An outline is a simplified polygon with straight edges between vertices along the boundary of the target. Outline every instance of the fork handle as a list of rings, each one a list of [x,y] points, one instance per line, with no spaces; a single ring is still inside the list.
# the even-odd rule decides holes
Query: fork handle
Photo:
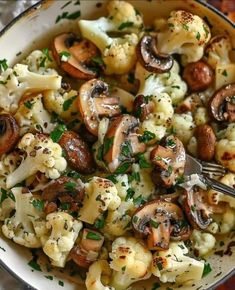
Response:
[[[222,193],[230,196],[235,197],[235,189],[232,188],[214,179],[204,175],[201,175],[200,178],[202,181],[203,182],[212,189]]]

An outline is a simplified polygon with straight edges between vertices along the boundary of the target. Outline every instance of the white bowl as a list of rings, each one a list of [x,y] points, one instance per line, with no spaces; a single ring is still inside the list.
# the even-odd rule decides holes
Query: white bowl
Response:
[[[85,19],[102,15],[105,11],[105,1],[97,0],[88,1],[82,0],[80,6],[76,0],[70,1],[64,0],[54,1],[48,0],[37,4],[22,14],[18,17],[0,33],[0,37],[1,59],[6,58],[11,66],[27,54],[30,50],[38,48],[49,47],[51,37],[59,32],[77,30],[77,20],[73,21],[62,19],[56,23],[56,19],[66,11],[70,14],[79,11],[81,12],[81,18]],[[27,249],[19,246],[1,236],[0,239],[0,264],[13,275],[27,284],[36,289],[64,289],[68,290],[77,289],[81,290],[85,288],[69,281],[75,279],[77,275],[68,279],[66,277],[67,275],[58,271],[47,272],[46,270],[38,271],[31,268],[28,263],[32,258],[31,252]],[[233,47],[235,47],[235,26],[223,15],[208,5],[203,2],[191,0],[160,0],[148,1],[141,0],[137,1],[129,1],[144,14],[145,22],[149,23],[155,18],[159,16],[167,16],[173,9],[185,9],[208,19],[213,26],[212,30],[225,32],[229,34],[233,43]],[[207,276],[197,283],[192,283],[187,286],[180,288],[186,290],[201,289],[212,289],[233,274],[235,262],[235,255],[220,257],[212,254],[209,259],[213,271]],[[131,288],[134,290],[152,289],[153,281],[141,283],[137,283]],[[218,244],[217,248],[220,250],[227,247],[227,245],[233,238],[231,234],[222,238],[226,245],[222,249]],[[175,289],[178,286],[167,285],[158,289],[164,289],[168,287]],[[143,285],[147,286],[144,289]],[[75,13],[74,17],[78,15]],[[98,4],[102,2],[102,5]]]

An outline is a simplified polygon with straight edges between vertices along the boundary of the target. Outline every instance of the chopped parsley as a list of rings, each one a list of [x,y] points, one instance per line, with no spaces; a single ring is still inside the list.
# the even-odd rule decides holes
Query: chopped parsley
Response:
[[[28,265],[32,268],[37,271],[42,271],[40,265],[38,264],[36,258],[35,260],[35,256],[31,261],[28,262]]]
[[[228,74],[226,70],[223,70],[222,75],[226,77],[228,76]]]
[[[126,141],[122,144],[121,149],[121,155],[125,157],[130,157],[132,153],[132,147],[130,141]]]
[[[134,23],[130,21],[126,21],[126,22],[121,23],[119,27],[118,26],[118,30],[122,30],[133,26],[134,24]]]
[[[100,66],[105,66],[105,64],[101,56],[95,56],[91,58],[91,61],[96,64]]]
[[[199,32],[197,32],[196,37],[197,40],[199,41],[201,37],[201,36]]]
[[[34,199],[32,202],[32,204],[37,210],[42,211],[43,211],[44,207],[44,202],[45,201],[41,200]]]
[[[67,170],[64,175],[69,176],[67,177],[71,177],[77,179],[81,178],[81,175],[77,172],[73,170]]]
[[[32,108],[35,103],[36,102],[29,101],[29,100],[25,102],[24,101],[24,106],[29,109],[33,109]]]
[[[2,85],[6,85],[7,84],[7,80],[5,81],[0,81],[1,86]]]
[[[139,153],[136,155],[140,168],[151,168],[151,164],[148,162],[146,160],[143,153]]]
[[[123,266],[121,269],[123,273],[125,272],[126,268],[126,266]]]
[[[86,236],[86,239],[97,240],[101,240],[102,239],[100,235],[96,233],[92,232],[88,232]]]
[[[70,53],[66,51],[63,51],[59,53],[60,59],[62,61],[67,62],[68,60],[71,56],[71,54]]]
[[[159,271],[161,271],[163,268],[162,261],[158,261],[156,265]]]
[[[180,175],[182,176],[178,176],[176,179],[176,185],[178,185],[184,182],[185,180],[185,179],[184,175]]]
[[[2,194],[0,200],[0,206],[4,200],[8,198],[12,199],[15,203],[15,197],[13,193],[12,192],[12,191],[7,192],[5,189],[1,188],[1,192]]]
[[[51,132],[50,137],[51,138],[53,142],[58,142],[62,136],[65,130],[66,130],[66,126],[64,124],[60,124]]]
[[[103,149],[103,155],[104,155],[110,150],[113,145],[114,137],[110,137],[112,138],[107,138],[104,140]]]
[[[168,23],[168,27],[170,28],[174,28],[175,27],[173,23]]]
[[[63,111],[67,111],[71,106],[74,101],[77,97],[77,95],[75,95],[65,101],[63,104]]]
[[[60,9],[63,9],[69,5],[72,1],[69,1],[63,5]]]
[[[95,221],[94,226],[96,229],[102,229],[104,227],[105,223],[105,219],[103,216],[101,217]]]
[[[8,67],[7,61],[4,57],[4,59],[0,60],[0,69],[2,72],[6,70]]]
[[[133,223],[137,223],[138,221],[138,217],[136,216],[134,216],[132,220],[133,220]]]
[[[43,56],[41,62],[40,61],[39,67],[45,67],[46,60],[47,61],[52,61],[52,59],[50,55],[49,49],[47,48],[43,48],[45,49],[42,49]]]
[[[126,161],[127,162],[123,162],[115,171],[115,174],[122,174],[126,172],[129,168],[131,164],[130,162]]]
[[[4,251],[5,252],[6,252],[5,248],[4,248],[0,246],[0,250]]]
[[[132,188],[128,188],[127,191],[126,198],[125,196],[125,201],[127,201],[133,197],[135,193],[135,192]]]
[[[189,26],[188,25],[183,23],[182,26],[184,30],[188,31],[189,30]]]
[[[116,175],[113,174],[111,175],[106,176],[106,178],[113,182],[114,184],[118,183],[118,180],[116,179]]]
[[[138,137],[139,141],[145,143],[147,143],[152,140],[155,139],[156,135],[153,133],[149,131],[144,131],[143,135]]]
[[[209,263],[205,263],[204,266],[202,277],[202,278],[208,275],[212,270],[212,269]]]
[[[62,202],[60,205],[60,208],[63,210],[69,210],[71,206],[70,203],[66,202]]]
[[[132,172],[131,175],[128,176],[128,181],[130,184],[133,180],[134,181],[140,182],[140,176],[139,172]]]
[[[58,284],[60,284],[58,285],[63,287],[64,286],[64,282],[60,280],[59,280]]]
[[[77,185],[75,182],[68,181],[70,182],[66,182],[64,186],[65,189],[70,191],[74,191]]]
[[[157,229],[158,228],[160,224],[157,222],[151,219],[149,223],[150,223],[150,226]]]
[[[48,276],[44,276],[45,278],[49,280],[53,280],[53,276],[49,275]]]
[[[57,23],[63,19],[71,20],[75,20],[81,16],[81,13],[79,9],[78,11],[72,12],[74,13],[64,12],[60,15],[58,15],[55,21],[55,23]]]
[[[161,285],[160,284],[156,282],[156,283],[153,284],[151,290],[155,290],[161,287]]]
[[[139,207],[140,206],[146,202],[146,200],[143,196],[142,198],[142,195],[139,195],[138,197],[133,200],[134,205],[135,207]]]
[[[134,84],[135,80],[135,76],[133,72],[130,72],[128,75],[127,79],[129,83]]]

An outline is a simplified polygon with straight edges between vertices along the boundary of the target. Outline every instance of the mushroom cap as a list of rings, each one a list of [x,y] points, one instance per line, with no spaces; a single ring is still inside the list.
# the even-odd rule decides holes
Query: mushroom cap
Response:
[[[148,35],[144,35],[141,39],[138,44],[137,49],[137,53],[138,59],[143,67],[148,71],[158,73],[164,73],[170,70],[173,66],[174,62],[173,58],[169,55],[164,54],[160,54],[157,49],[156,43],[156,39],[152,36]]]
[[[194,189],[184,191],[183,196],[182,205],[185,212],[190,223],[194,228],[199,229],[205,230],[210,224],[212,220],[210,216],[211,212],[211,208],[209,204],[207,202],[207,192],[203,191],[203,190],[197,187],[192,188]]]
[[[19,139],[20,138],[19,131],[19,127],[17,123],[15,118],[12,115],[5,113],[0,115],[0,156],[5,153],[7,153],[12,150]]]
[[[119,115],[121,113],[119,103],[119,99],[114,97],[109,97],[109,93],[108,84],[100,80],[96,79],[91,79],[93,80],[88,81],[81,86],[79,90],[78,99],[78,108],[82,116],[85,125],[89,132],[96,136],[98,135],[98,128],[100,117],[111,117]]]
[[[222,122],[223,121],[234,122],[235,120],[235,104],[233,103],[235,94],[235,83],[227,85],[226,85],[221,88],[215,92],[209,101],[208,104],[209,111],[213,118],[218,121]]]
[[[111,172],[114,172],[119,166],[122,162],[127,161],[132,161],[133,155],[142,152],[144,152],[146,147],[144,143],[139,143],[138,137],[135,133],[139,125],[139,121],[133,116],[126,114],[117,117],[113,119],[110,123],[108,130],[105,135],[104,140],[103,160],[107,163],[109,168]]]
[[[65,152],[66,158],[66,159],[71,167],[80,173],[85,174],[89,174],[94,172],[95,170],[95,163],[93,159],[93,156],[90,149],[84,140],[76,133],[72,131],[65,131],[61,137],[59,141],[60,146],[62,147]]]
[[[65,176],[62,176],[57,179],[51,181],[44,189],[41,196],[43,200],[45,200],[49,202],[53,202],[58,200],[58,199],[62,202],[75,203],[79,205],[80,205],[83,199],[85,191],[84,186],[81,180]]]
[[[91,66],[91,62],[93,57],[98,55],[98,50],[94,44],[88,40],[84,39],[82,40],[78,39],[76,35],[70,32],[68,33],[64,33],[57,35],[54,39],[52,49],[53,56],[60,67],[71,76],[76,78],[85,80],[94,78],[96,76],[96,72],[90,68]],[[62,58],[64,54],[64,59]]]
[[[137,209],[132,218],[132,225],[134,230],[138,233],[144,236],[148,236],[148,243],[151,249],[167,249],[169,246],[169,242],[170,238],[184,240],[188,238],[190,234],[190,228],[185,219],[182,211],[180,207],[173,203],[162,200],[156,199],[145,204],[141,207]]]

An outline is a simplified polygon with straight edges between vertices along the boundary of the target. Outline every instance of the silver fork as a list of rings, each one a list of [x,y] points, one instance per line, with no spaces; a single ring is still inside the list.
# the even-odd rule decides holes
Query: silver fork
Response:
[[[213,175],[219,176],[223,176],[226,172],[225,168],[220,165],[206,162],[202,161],[199,162],[198,160],[189,155],[186,155],[186,163],[184,175],[190,178],[190,175],[195,174],[199,176],[200,181],[206,185],[210,188],[225,194],[235,197],[235,189],[232,188],[208,176],[208,174]]]

